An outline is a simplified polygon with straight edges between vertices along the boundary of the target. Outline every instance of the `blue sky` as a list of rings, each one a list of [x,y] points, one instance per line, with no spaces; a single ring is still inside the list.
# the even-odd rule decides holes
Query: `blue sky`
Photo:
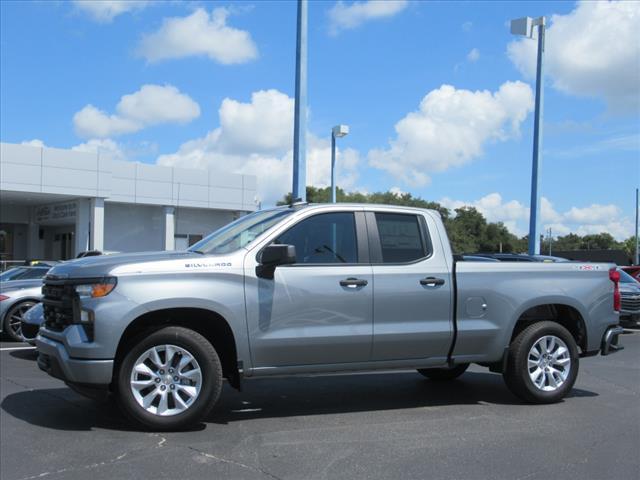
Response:
[[[503,221],[518,235],[527,230],[533,117],[530,68],[533,40],[520,40],[509,34],[508,19],[544,15],[549,19],[541,189],[546,200],[544,223],[559,233],[608,231],[620,239],[633,234],[634,190],[640,183],[640,10],[637,3],[511,2],[310,2],[309,6],[309,183],[322,186],[328,182],[328,136],[333,124],[348,123],[352,133],[339,141],[340,184],[350,190],[377,191],[392,188],[453,206],[476,205],[490,220]],[[0,137],[3,142],[31,142],[59,148],[102,149],[126,160],[192,167],[217,168],[259,175],[262,201],[267,205],[289,190],[292,98],[294,93],[295,2],[110,2],[1,2],[1,30]]]

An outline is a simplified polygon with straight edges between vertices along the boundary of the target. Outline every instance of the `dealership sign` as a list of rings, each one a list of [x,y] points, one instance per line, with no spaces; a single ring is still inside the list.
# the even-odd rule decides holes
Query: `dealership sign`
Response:
[[[76,213],[76,202],[65,203],[36,207],[35,212],[35,219],[36,223],[40,223],[52,221],[71,219],[75,219]]]

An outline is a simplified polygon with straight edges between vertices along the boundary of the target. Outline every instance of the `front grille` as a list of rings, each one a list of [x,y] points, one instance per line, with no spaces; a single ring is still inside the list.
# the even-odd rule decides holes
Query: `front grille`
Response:
[[[625,311],[634,312],[640,312],[640,294],[630,294],[622,292],[621,295],[621,309]]]
[[[54,280],[47,277],[44,281],[43,290],[42,288],[43,299],[44,324],[46,328],[55,331],[61,331],[74,322],[74,313],[77,309],[77,299],[73,285],[63,283],[59,280]]]

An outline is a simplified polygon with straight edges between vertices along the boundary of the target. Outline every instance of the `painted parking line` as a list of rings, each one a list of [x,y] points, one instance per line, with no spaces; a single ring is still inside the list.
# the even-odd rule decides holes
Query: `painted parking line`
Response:
[[[22,347],[10,347],[0,348],[0,351],[4,351],[21,350],[29,350],[36,349],[36,347],[34,346],[26,346]]]

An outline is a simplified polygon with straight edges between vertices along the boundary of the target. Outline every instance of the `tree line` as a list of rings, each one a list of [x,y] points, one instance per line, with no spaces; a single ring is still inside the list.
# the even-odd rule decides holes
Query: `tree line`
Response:
[[[398,194],[390,191],[370,193],[350,192],[337,188],[336,195],[338,203],[361,203],[399,205],[437,210],[441,216],[451,243],[454,253],[471,253],[478,252],[493,253],[497,252],[512,253],[525,253],[528,248],[528,236],[519,237],[510,232],[502,222],[489,222],[476,208],[465,206],[451,210],[436,202],[424,200],[409,193]],[[552,250],[572,250],[617,249],[624,250],[631,258],[635,251],[635,237],[633,236],[621,242],[616,241],[612,235],[606,232],[581,236],[573,233],[552,238]],[[330,199],[330,187],[320,188],[308,186],[306,191],[308,203],[328,203]],[[544,237],[541,241],[541,252],[547,253],[549,249],[549,239]],[[292,200],[289,192],[279,204],[289,204]]]

